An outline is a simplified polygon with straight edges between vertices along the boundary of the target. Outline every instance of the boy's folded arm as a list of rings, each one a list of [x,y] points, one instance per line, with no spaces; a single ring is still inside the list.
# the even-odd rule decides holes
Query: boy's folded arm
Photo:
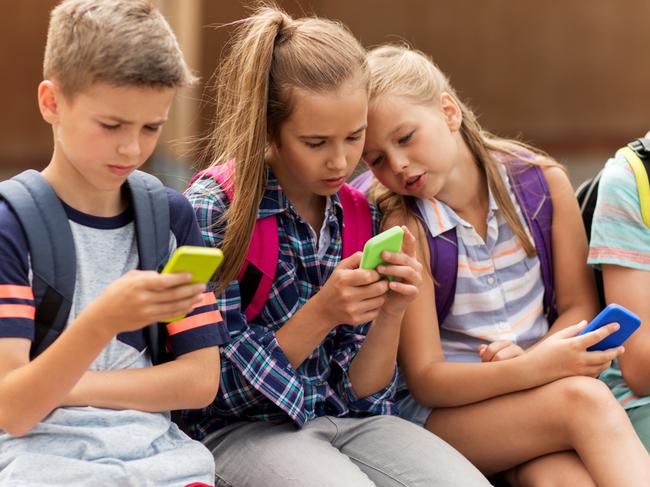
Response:
[[[23,338],[0,338],[0,429],[17,437],[26,434],[39,422],[60,405],[61,401],[75,384],[112,337],[107,328],[94,326],[93,317],[82,313],[72,325],[65,330],[55,342],[30,363],[29,359],[30,341]]]
[[[648,300],[648,289],[650,289],[650,271],[609,264],[602,264],[606,300],[608,304],[617,303],[635,312],[641,319],[641,326],[625,343],[625,353],[619,357],[619,363],[625,381],[637,397],[650,396],[650,300]]]
[[[205,407],[213,401],[218,391],[220,375],[219,346],[211,346],[186,353],[169,362],[151,367],[96,372],[90,371],[86,372],[63,400],[61,406],[90,406],[117,409],[133,409],[150,412],[161,412],[179,409],[196,409]]]

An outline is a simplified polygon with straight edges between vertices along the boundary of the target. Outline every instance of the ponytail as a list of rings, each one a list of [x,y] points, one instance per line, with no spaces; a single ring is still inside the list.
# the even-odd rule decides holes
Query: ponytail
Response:
[[[210,168],[234,160],[235,169],[231,181],[233,196],[228,209],[216,224],[225,228],[222,250],[227,257],[216,276],[215,291],[219,295],[231,281],[235,280],[244,262],[267,181],[265,155],[268,141],[279,142],[280,125],[290,116],[292,107],[291,100],[292,88],[299,87],[318,92],[335,89],[356,74],[362,74],[367,85],[365,50],[345,27],[335,22],[317,18],[293,19],[275,6],[262,6],[257,9],[252,16],[239,22],[230,44],[230,51],[220,67],[216,79],[216,119],[210,141],[212,162]]]

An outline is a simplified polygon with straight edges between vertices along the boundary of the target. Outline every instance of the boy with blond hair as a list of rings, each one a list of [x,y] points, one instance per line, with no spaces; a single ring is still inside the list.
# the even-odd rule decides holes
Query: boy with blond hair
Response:
[[[177,88],[193,81],[173,34],[163,16],[146,0],[65,0],[52,11],[44,62],[44,79],[38,87],[38,103],[43,118],[52,126],[54,143],[52,158],[42,173],[32,172],[0,185],[0,318],[0,485],[152,485],[181,486],[196,482],[214,483],[214,461],[208,450],[182,433],[170,419],[169,410],[204,407],[212,402],[219,385],[219,345],[228,338],[211,292],[185,274],[158,274],[146,252],[151,235],[142,230],[148,223],[135,203],[158,189],[156,179],[137,170],[152,153]],[[42,260],[32,226],[40,223],[23,219],[9,189],[35,183],[34,201],[49,195],[51,205],[34,207],[48,218],[58,210],[64,222],[53,230],[58,245],[68,233],[73,244],[62,253],[74,256],[69,267],[52,271],[55,278],[70,272],[74,286],[66,321],[59,335],[42,347],[44,316],[54,292],[40,300],[36,287],[53,285],[37,272]],[[203,244],[191,205],[178,193],[160,187],[164,205],[151,205],[152,215],[164,211],[169,224],[156,234],[163,235],[163,263],[177,246]],[[154,326],[173,361],[151,361],[158,354],[148,332]],[[154,324],[185,313],[187,318],[165,325]]]

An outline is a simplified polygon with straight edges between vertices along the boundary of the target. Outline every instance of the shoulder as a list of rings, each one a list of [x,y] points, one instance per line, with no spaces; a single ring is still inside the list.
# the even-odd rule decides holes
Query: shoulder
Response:
[[[28,258],[29,252],[29,248],[26,236],[21,224],[13,211],[5,202],[0,200],[0,259],[4,264],[0,266],[0,273],[12,267],[16,270],[26,273],[28,272],[29,262]]]
[[[559,197],[568,197],[575,198],[575,194],[571,182],[565,169],[558,164],[541,165],[540,167],[546,181],[552,198]]]
[[[200,178],[193,183],[184,193],[185,196],[196,215],[200,226],[204,227],[215,223],[218,219],[227,209],[229,205],[229,201],[225,191],[213,178]]]
[[[623,155],[618,155],[608,160],[601,174],[601,178],[599,184],[599,198],[603,198],[615,200],[620,197],[637,202],[639,201],[636,179],[633,170]]]

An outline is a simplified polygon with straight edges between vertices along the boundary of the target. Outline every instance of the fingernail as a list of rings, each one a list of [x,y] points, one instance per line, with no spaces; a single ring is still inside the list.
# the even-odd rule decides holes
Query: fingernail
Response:
[[[378,265],[376,269],[377,271],[378,272],[383,273],[385,271],[386,267],[383,265],[379,265],[379,267]]]

